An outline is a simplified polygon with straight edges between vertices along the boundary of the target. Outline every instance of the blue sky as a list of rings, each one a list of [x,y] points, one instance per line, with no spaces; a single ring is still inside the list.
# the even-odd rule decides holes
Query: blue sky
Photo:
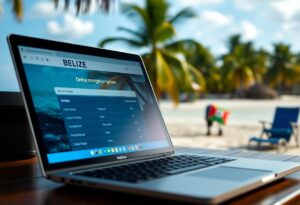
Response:
[[[199,16],[177,27],[177,39],[192,38],[198,40],[212,51],[215,55],[219,55],[227,51],[226,44],[229,35],[237,33],[241,33],[244,41],[252,40],[257,48],[262,47],[271,51],[273,42],[283,42],[291,44],[293,50],[299,53],[300,49],[299,33],[300,29],[300,5],[298,0],[188,0],[169,0],[171,7],[170,12],[173,13],[184,7],[189,6],[193,7]],[[10,57],[6,41],[7,34],[14,33],[75,43],[92,46],[96,46],[100,40],[106,37],[124,35],[115,30],[120,25],[134,28],[135,25],[119,13],[118,6],[120,3],[126,3],[130,2],[134,3],[143,4],[142,0],[115,0],[116,4],[114,10],[109,14],[102,14],[93,9],[91,13],[84,16],[76,17],[73,7],[69,12],[64,12],[62,8],[55,10],[51,0],[33,1],[25,1],[24,10],[24,20],[20,23],[15,19],[11,12],[11,5],[5,0],[1,0],[4,11],[0,16],[0,50],[1,56],[0,60],[1,64],[0,73],[0,90],[11,91],[18,91],[18,88]],[[138,53],[142,51],[130,48],[123,44],[115,43],[106,48]]]

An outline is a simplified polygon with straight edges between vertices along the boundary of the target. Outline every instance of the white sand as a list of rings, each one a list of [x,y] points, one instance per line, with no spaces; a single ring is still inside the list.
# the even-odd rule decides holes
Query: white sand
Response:
[[[261,124],[258,123],[259,120],[265,120],[272,121],[276,106],[300,106],[300,97],[289,97],[287,96],[280,99],[274,100],[201,100],[191,103],[186,103],[180,104],[175,110],[172,103],[168,102],[161,102],[160,106],[162,110],[164,117],[174,145],[177,146],[183,146],[209,148],[219,149],[236,148],[247,149],[248,139],[252,136],[260,136]],[[206,136],[206,125],[204,119],[204,112],[206,105],[214,103],[231,111],[229,122],[223,129],[223,136],[217,136],[217,126],[215,125],[212,130],[212,136]],[[295,140],[291,139],[288,150],[285,154],[300,154],[300,148],[295,147]],[[276,153],[277,149],[266,146],[258,150]]]

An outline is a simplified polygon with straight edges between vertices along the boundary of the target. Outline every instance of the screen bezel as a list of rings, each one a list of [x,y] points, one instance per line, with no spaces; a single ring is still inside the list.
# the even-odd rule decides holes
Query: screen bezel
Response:
[[[145,69],[142,59],[139,55],[103,49],[72,44],[61,42],[42,39],[12,34],[8,36],[8,41],[15,66],[14,65],[20,85],[20,88],[23,93],[25,103],[28,111],[27,114],[32,126],[33,131],[42,164],[45,171],[89,165],[107,162],[113,162],[118,161],[116,157],[118,155],[85,159],[73,161],[51,164],[48,162],[46,150],[41,130],[38,123],[38,119],[35,111],[27,79],[26,78],[24,68],[18,47],[21,46],[26,46],[36,48],[67,52],[94,56],[111,58],[123,60],[129,60],[139,62],[146,80],[146,86],[149,88],[150,94],[154,101],[154,105],[162,125],[167,136],[166,137],[169,144],[169,147],[126,154],[121,154],[126,156],[126,160],[160,154],[170,154],[174,153],[174,149],[161,113],[148,76]]]

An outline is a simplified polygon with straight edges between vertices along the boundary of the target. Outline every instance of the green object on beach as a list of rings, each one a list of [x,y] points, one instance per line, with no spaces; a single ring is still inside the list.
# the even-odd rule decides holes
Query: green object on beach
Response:
[[[214,121],[219,123],[220,124],[226,124],[229,114],[229,111],[223,108],[218,107],[214,105],[212,105],[209,107],[208,114],[208,120],[212,121],[213,123]]]

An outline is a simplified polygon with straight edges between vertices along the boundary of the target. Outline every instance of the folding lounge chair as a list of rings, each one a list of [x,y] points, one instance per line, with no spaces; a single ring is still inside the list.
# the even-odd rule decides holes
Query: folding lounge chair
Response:
[[[268,143],[272,145],[277,145],[278,150],[279,152],[280,146],[283,146],[287,151],[287,145],[290,140],[292,136],[294,136],[296,141],[297,147],[299,147],[299,141],[298,137],[299,133],[299,128],[297,124],[296,124],[298,120],[299,112],[300,107],[277,107],[276,110],[274,118],[273,123],[269,123],[265,121],[260,121],[262,124],[262,131],[260,137],[252,137],[249,139],[248,148],[250,148],[252,142],[256,142],[258,147],[259,146],[263,143]],[[271,128],[267,128],[267,124],[271,124]],[[265,135],[268,138],[264,138]]]

